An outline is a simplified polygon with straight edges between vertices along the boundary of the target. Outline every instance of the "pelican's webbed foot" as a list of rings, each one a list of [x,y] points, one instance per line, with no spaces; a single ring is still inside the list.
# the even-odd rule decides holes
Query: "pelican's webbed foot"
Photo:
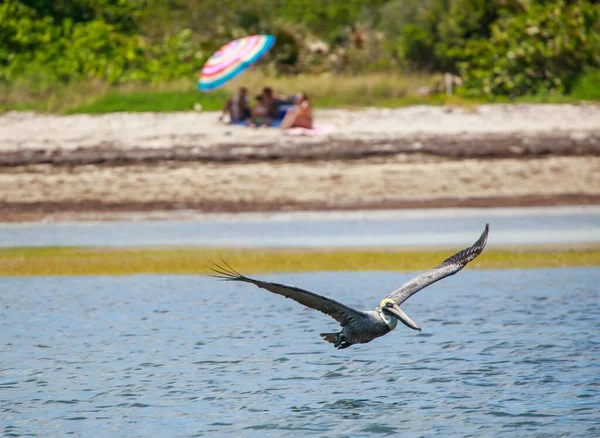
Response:
[[[336,337],[334,345],[337,349],[344,349],[350,347],[352,344],[348,342],[344,339],[343,334],[339,332]]]

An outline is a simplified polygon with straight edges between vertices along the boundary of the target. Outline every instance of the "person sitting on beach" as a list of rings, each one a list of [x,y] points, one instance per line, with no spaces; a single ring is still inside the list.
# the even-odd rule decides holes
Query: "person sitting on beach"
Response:
[[[268,109],[269,113],[269,117],[273,119],[277,119],[279,114],[279,104],[278,100],[274,97],[272,88],[268,87],[265,87],[262,94],[263,98],[263,103]]]
[[[286,112],[286,114],[280,126],[283,129],[288,129],[298,127],[309,129],[313,128],[312,108],[307,94],[303,92],[299,92],[296,97],[296,102],[294,106]]]
[[[263,126],[269,126],[272,120],[270,114],[269,107],[265,104],[265,100],[263,95],[257,95],[256,98],[257,103],[251,110],[251,115],[248,121],[248,125],[252,127]]]
[[[247,87],[240,87],[237,93],[236,93],[226,102],[221,115],[218,120],[222,122],[225,115],[229,113],[230,119],[230,123],[235,123],[247,120],[250,116],[250,110],[247,95]]]

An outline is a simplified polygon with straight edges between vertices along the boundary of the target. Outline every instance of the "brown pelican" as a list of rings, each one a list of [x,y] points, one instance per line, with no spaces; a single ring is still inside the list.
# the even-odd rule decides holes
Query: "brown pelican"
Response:
[[[250,283],[274,293],[291,299],[303,305],[329,315],[339,322],[342,328],[338,333],[321,333],[322,338],[339,349],[343,349],[359,343],[367,343],[378,337],[385,335],[396,327],[399,321],[411,329],[421,331],[420,327],[398,307],[416,292],[434,283],[459,271],[482,252],[486,244],[490,225],[486,224],[484,231],[478,240],[470,247],[465,249],[446,259],[443,263],[429,271],[409,281],[383,299],[375,310],[369,311],[359,311],[330,298],[293,286],[263,281],[250,278],[238,273],[225,262],[225,267],[214,264],[214,268],[210,268],[216,273],[213,277],[229,281],[237,281]]]

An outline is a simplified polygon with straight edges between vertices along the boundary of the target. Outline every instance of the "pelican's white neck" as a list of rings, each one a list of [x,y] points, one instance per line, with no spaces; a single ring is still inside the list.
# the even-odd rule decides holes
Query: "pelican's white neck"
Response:
[[[388,315],[384,312],[380,310],[380,313],[384,321],[388,326],[391,330],[395,329],[397,325],[398,321],[399,320],[395,317],[390,315]]]

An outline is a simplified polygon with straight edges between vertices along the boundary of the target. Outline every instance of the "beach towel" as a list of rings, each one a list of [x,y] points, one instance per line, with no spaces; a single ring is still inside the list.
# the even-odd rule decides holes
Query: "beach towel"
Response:
[[[299,136],[322,136],[327,135],[335,131],[335,126],[326,124],[316,124],[312,129],[297,127],[291,128],[285,131],[288,135]]]
[[[276,128],[278,128],[280,125],[282,121],[283,120],[273,120],[269,125],[269,127]],[[230,124],[241,126],[248,126],[248,121],[241,121],[237,122],[233,122]]]

